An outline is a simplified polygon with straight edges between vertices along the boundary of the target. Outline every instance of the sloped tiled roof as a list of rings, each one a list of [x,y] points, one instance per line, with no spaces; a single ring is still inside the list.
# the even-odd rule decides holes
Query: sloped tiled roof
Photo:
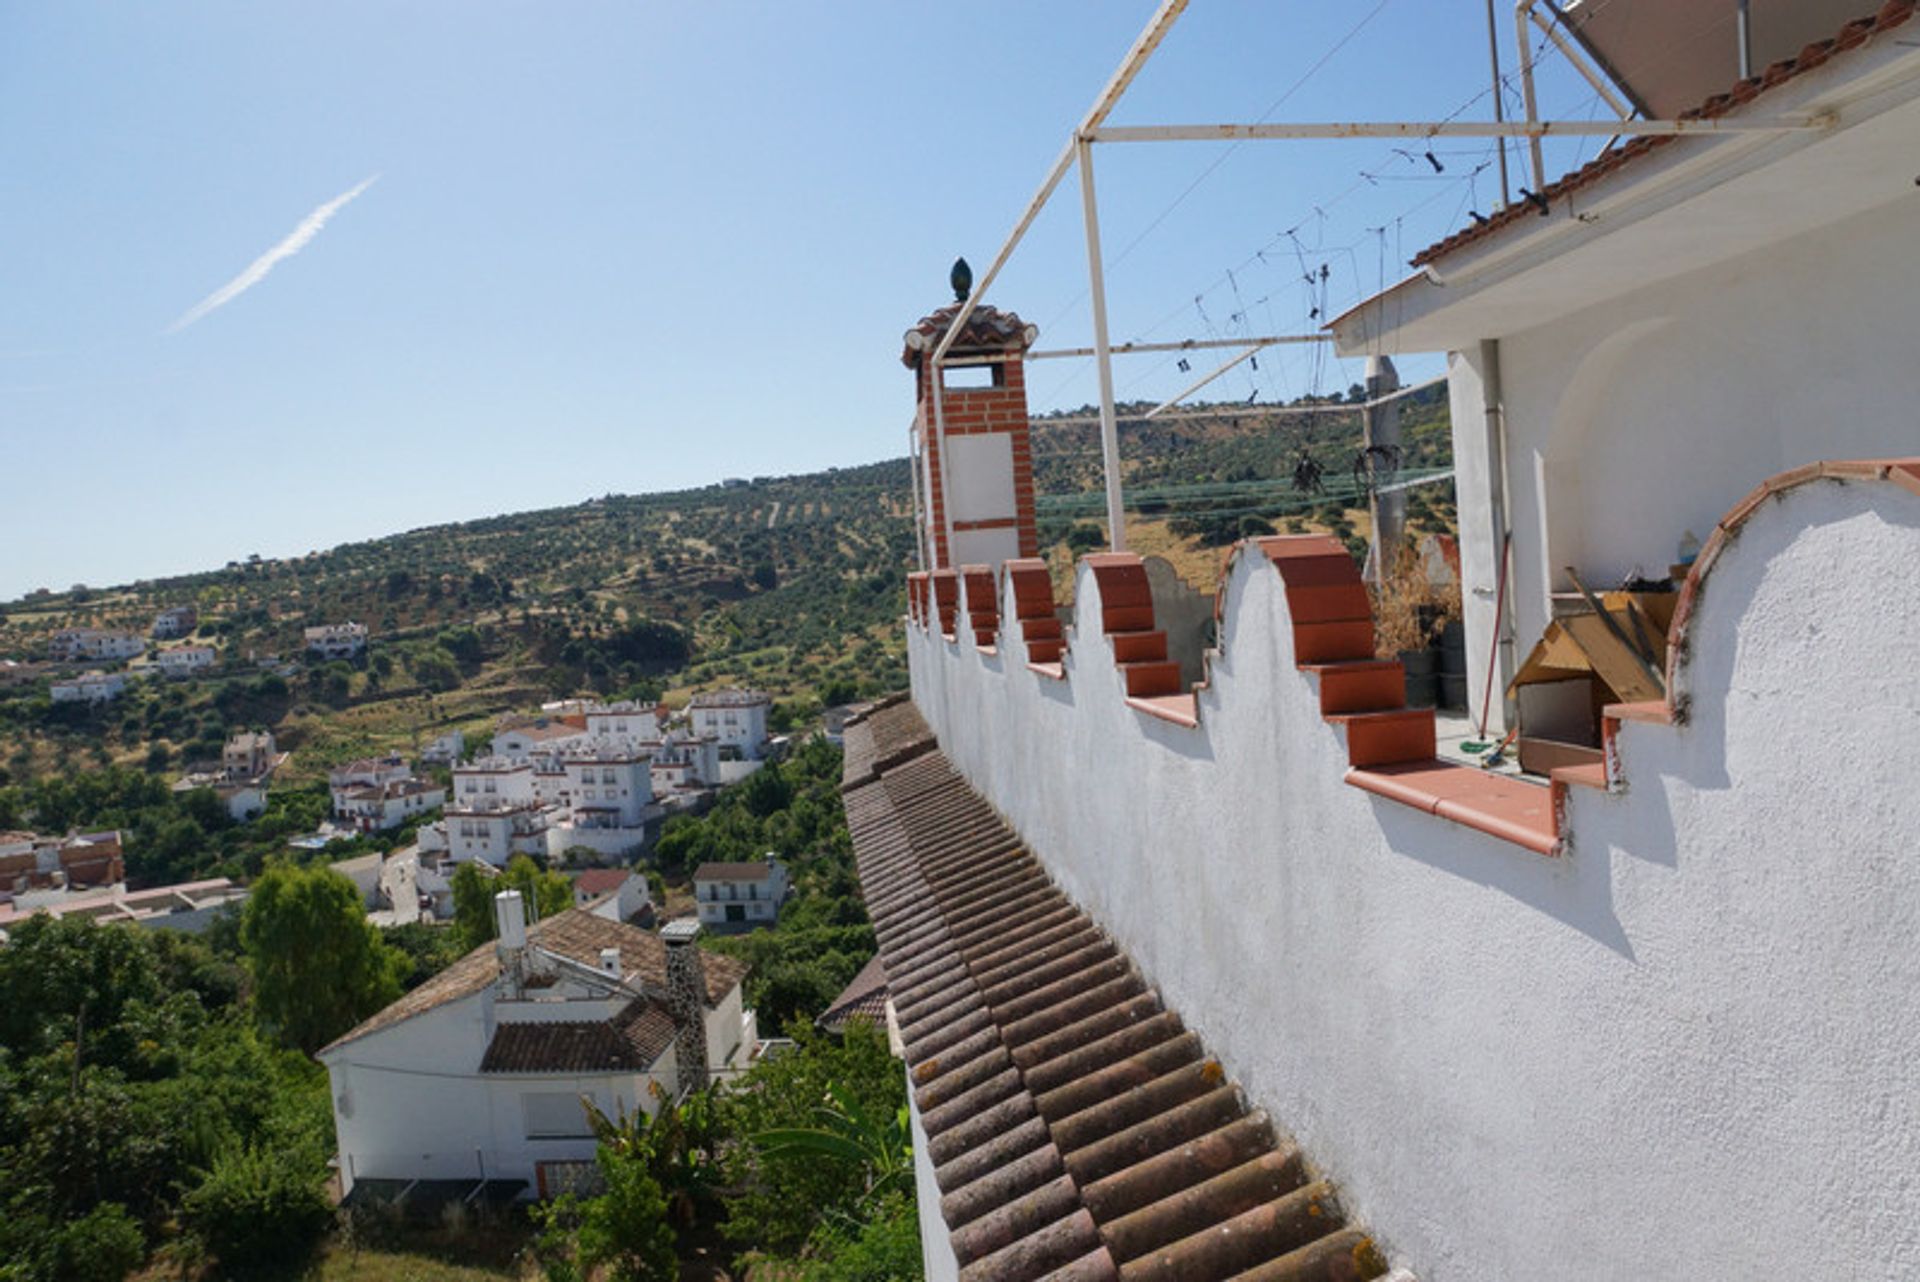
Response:
[[[662,991],[666,990],[665,945],[654,933],[596,916],[581,909],[572,909],[534,924],[528,931],[532,944],[597,969],[602,948],[618,948],[629,979]],[[471,952],[324,1048],[325,1052],[481,990],[497,978],[501,970],[494,943],[489,942]],[[709,1005],[717,1006],[748,972],[745,962],[703,949],[702,960],[707,983]]]
[[[749,861],[745,862],[708,862],[699,866],[692,877],[695,882],[710,881],[760,881],[768,879],[773,873],[771,864],[766,861]]]
[[[611,1071],[644,1072],[653,1065],[673,1043],[676,1028],[670,1015],[656,1003],[637,999],[610,1020],[525,1023],[505,1022],[498,1025],[479,1068],[482,1073],[587,1073]]]
[[[1026,323],[1015,313],[980,303],[969,315],[951,351],[998,351],[1014,349],[1024,350],[1028,342],[1025,334]],[[901,362],[909,368],[916,368],[923,354],[932,350],[944,336],[962,305],[955,301],[922,318],[906,333]]]
[[[1385,1273],[1385,1261],[1367,1234],[1346,1222],[1334,1190],[1242,1094],[1133,967],[1126,954],[1055,886],[1038,860],[946,759],[912,703],[898,702],[862,714],[847,727],[843,794],[863,888],[879,942],[962,1282],[1022,1282],[1027,1279],[1306,1282],[1359,1282]]]
[[[888,995],[888,982],[883,958],[877,952],[862,968],[816,1022],[824,1030],[838,1033],[854,1017],[866,1018],[877,1025],[883,1023]]]
[[[1776,62],[1758,75],[1735,84],[1729,91],[1710,98],[1698,108],[1682,113],[1680,119],[1713,119],[1746,105],[1765,92],[1825,63],[1834,55],[1860,46],[1869,40],[1904,23],[1915,14],[1915,0],[1888,0],[1876,13],[1855,19],[1843,26],[1833,38],[1809,44],[1794,57]],[[1592,161],[1547,185],[1538,195],[1548,205],[1594,183],[1637,158],[1675,141],[1680,135],[1641,136],[1605,152]],[[1523,199],[1445,238],[1412,257],[1411,265],[1421,267],[1468,245],[1489,238],[1510,225],[1544,213],[1539,205]]]
[[[582,871],[575,879],[576,890],[586,894],[597,895],[619,890],[633,874],[632,870],[624,868],[594,868]]]

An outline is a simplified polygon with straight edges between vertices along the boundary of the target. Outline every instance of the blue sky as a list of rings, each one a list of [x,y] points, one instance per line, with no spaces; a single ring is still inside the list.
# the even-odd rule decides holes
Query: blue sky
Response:
[[[496,3],[62,3],[9,6],[0,22],[0,311],[0,600],[42,586],[97,585],[309,550],[428,524],[750,475],[854,464],[902,453],[912,388],[897,360],[902,330],[945,298],[947,264],[960,252],[983,270],[1076,121],[1155,7],[1146,2],[978,4]],[[1096,155],[1115,341],[1298,331],[1311,324],[1299,267],[1328,263],[1332,312],[1398,277],[1406,257],[1498,199],[1489,145],[1458,141],[1436,150],[1445,170],[1381,142],[1118,145]],[[1114,116],[1115,123],[1428,118],[1490,114],[1482,0],[1196,2]],[[1043,326],[1042,347],[1090,342],[1076,179],[1071,176],[995,288],[992,300]],[[1221,379],[1220,396],[1290,397],[1354,382],[1358,368],[1298,351]],[[377,175],[298,251],[222,306],[166,332],[319,209]],[[1055,362],[1032,372],[1036,411],[1093,398],[1091,363]],[[1117,368],[1123,397],[1166,396],[1192,377],[1153,357]],[[1549,112],[1591,114],[1591,92],[1550,73]]]

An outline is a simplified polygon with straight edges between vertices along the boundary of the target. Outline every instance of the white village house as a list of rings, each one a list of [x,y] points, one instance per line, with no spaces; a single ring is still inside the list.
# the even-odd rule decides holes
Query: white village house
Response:
[[[772,705],[771,697],[763,692],[740,689],[724,689],[697,693],[689,702],[687,710],[694,738],[715,738],[723,748],[746,760],[757,760],[763,756],[769,735],[768,720]]]
[[[590,868],[577,873],[573,878],[574,901],[576,907],[613,921],[634,922],[636,918],[644,918],[638,925],[650,920],[653,909],[647,878],[633,868]]]
[[[49,643],[49,658],[56,662],[72,662],[128,659],[140,655],[147,648],[145,639],[134,633],[114,629],[74,628],[57,631]]]
[[[164,675],[170,677],[186,677],[211,669],[217,660],[217,651],[210,645],[191,644],[161,649],[152,658],[152,664]]]
[[[1023,374],[1032,328],[972,293],[922,319],[903,344],[919,402],[912,440],[923,568],[909,575],[909,694],[850,720],[843,795],[907,1073],[926,1276],[935,1282],[1100,1277],[1490,1280],[1920,1276],[1915,1062],[1920,1060],[1920,873],[1913,816],[1920,734],[1920,253],[1920,28],[1913,4],[1751,4],[1753,73],[1728,88],[1749,5],[1521,5],[1599,61],[1641,112],[1594,161],[1416,255],[1417,274],[1331,321],[1344,355],[1447,352],[1471,701],[1487,746],[1546,728],[1585,754],[1542,771],[1490,768],[1486,748],[1448,747],[1431,708],[1408,707],[1403,661],[1381,650],[1373,597],[1343,543],[1316,533],[1242,540],[1213,595],[1176,587],[1122,547],[1079,558],[1065,607],[1037,550]],[[994,366],[992,386],[949,387],[946,357]],[[1180,12],[1160,10],[1115,85],[1123,86]],[[1094,119],[1066,155],[1125,140]]]
[[[118,698],[126,688],[126,676],[119,672],[90,671],[77,677],[53,681],[49,687],[50,698],[54,703],[71,702],[102,703]]]
[[[368,639],[368,628],[357,622],[349,621],[344,623],[317,625],[303,628],[303,640],[306,651],[322,660],[350,660],[365,652]]]
[[[786,898],[790,883],[788,871],[780,860],[771,856],[761,861],[703,863],[695,872],[693,878],[699,918],[703,923],[718,926],[745,924],[750,925],[770,925],[777,919],[779,908]]]
[[[176,639],[190,635],[199,624],[197,609],[192,606],[176,606],[161,610],[156,614],[151,627],[151,635],[157,640]]]
[[[391,1196],[413,1181],[499,1182],[489,1192],[546,1197],[590,1180],[595,1143],[581,1100],[588,1097],[607,1114],[657,1111],[660,1101],[741,1070],[759,1046],[754,1015],[742,1005],[743,964],[698,947],[696,921],[671,923],[659,936],[574,909],[528,927],[517,891],[496,895],[501,935],[318,1052],[330,1079],[343,1196]]]

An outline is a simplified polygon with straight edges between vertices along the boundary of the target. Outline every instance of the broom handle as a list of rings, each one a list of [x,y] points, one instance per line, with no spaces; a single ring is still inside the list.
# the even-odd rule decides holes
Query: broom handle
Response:
[[[1490,647],[1486,683],[1483,693],[1483,705],[1476,736],[1484,741],[1489,712],[1492,686],[1499,642],[1499,634],[1503,616],[1504,596],[1510,554],[1511,530],[1503,535],[1502,551],[1496,591],[1496,609],[1492,641]]]

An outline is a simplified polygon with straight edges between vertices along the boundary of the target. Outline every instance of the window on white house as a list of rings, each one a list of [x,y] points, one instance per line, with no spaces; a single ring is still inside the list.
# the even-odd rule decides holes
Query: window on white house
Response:
[[[526,1137],[532,1139],[589,1138],[593,1133],[579,1094],[572,1092],[536,1092],[521,1095]]]

